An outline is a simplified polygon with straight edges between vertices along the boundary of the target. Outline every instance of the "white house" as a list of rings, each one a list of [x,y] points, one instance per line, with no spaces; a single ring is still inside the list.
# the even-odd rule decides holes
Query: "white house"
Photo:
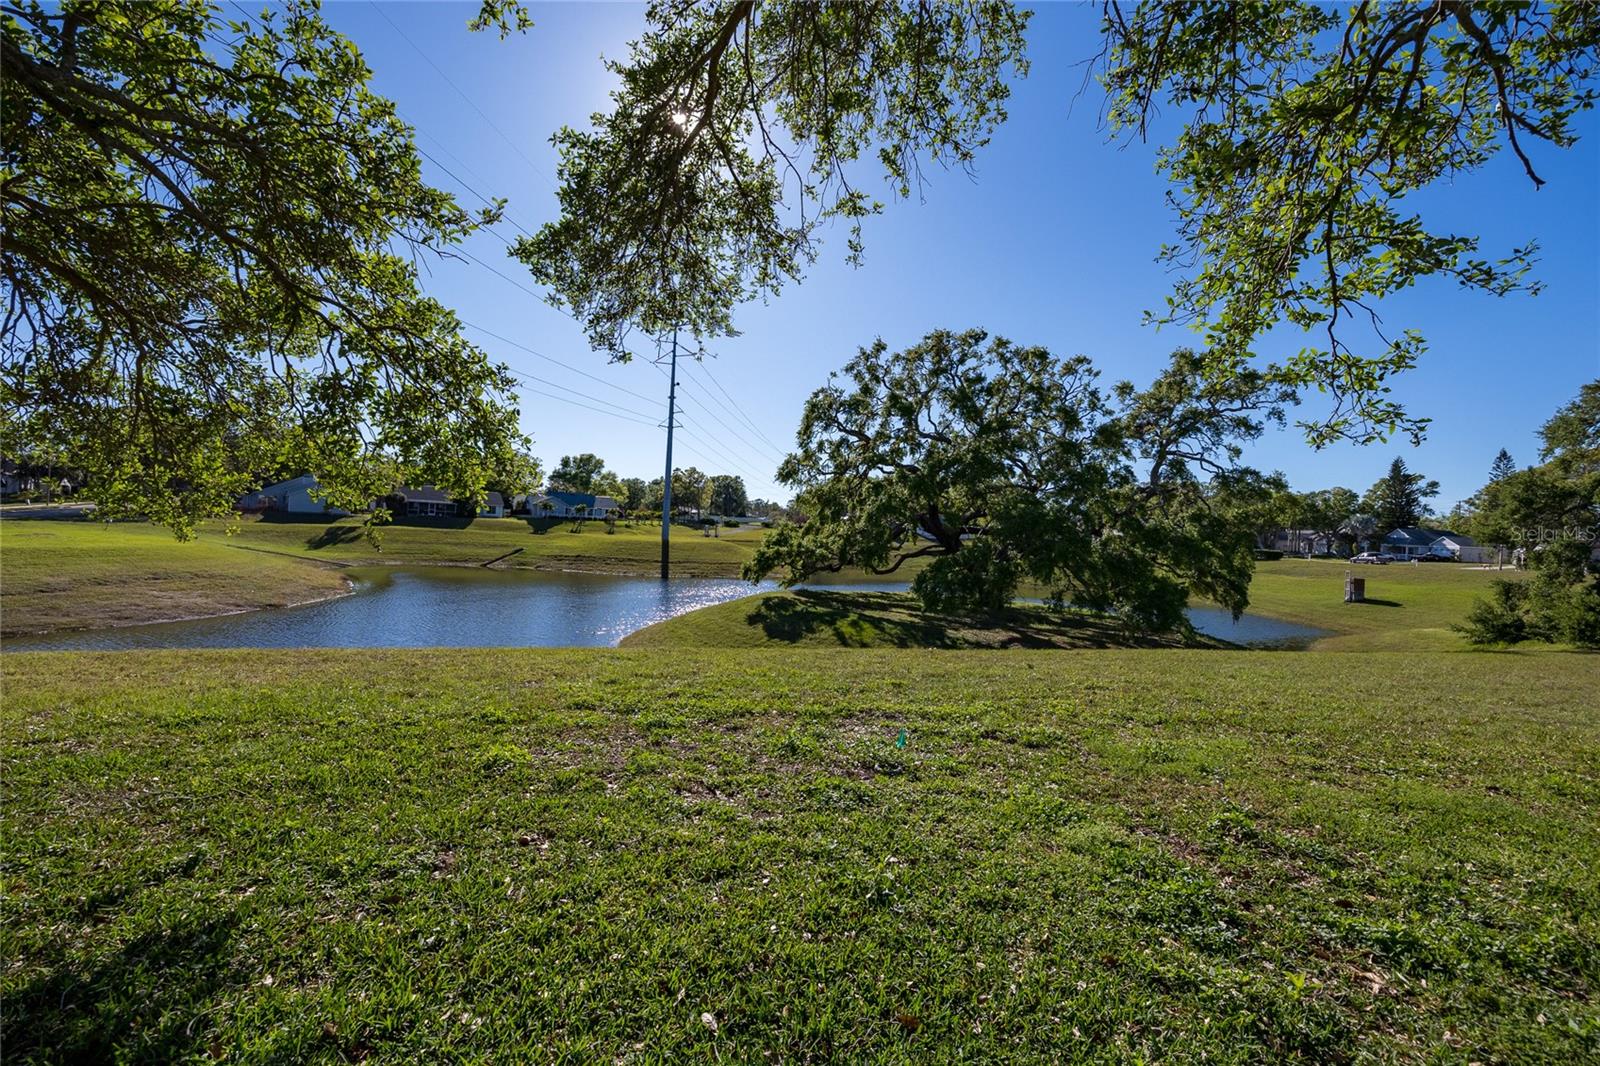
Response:
[[[351,513],[346,510],[329,506],[321,494],[319,483],[313,475],[306,474],[278,483],[266,486],[241,498],[237,505],[239,511],[260,512],[264,511],[342,516]]]
[[[504,497],[499,491],[488,491],[486,496],[478,511],[479,517],[490,517],[501,518],[506,516],[507,509]]]
[[[1391,531],[1382,539],[1382,551],[1402,559],[1419,558],[1424,556],[1447,557],[1460,562],[1481,563],[1493,559],[1493,550],[1481,546],[1472,538],[1464,535],[1423,527],[1402,527]]]
[[[1437,554],[1450,554],[1458,561],[1464,563],[1485,563],[1495,561],[1496,552],[1494,548],[1481,545],[1473,538],[1453,533],[1444,533],[1429,546]]]

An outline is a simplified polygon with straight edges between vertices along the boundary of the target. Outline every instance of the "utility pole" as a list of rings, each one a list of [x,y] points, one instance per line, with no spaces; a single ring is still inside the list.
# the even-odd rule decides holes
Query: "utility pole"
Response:
[[[665,470],[664,477],[661,540],[661,579],[669,579],[669,559],[670,519],[672,511],[672,486],[671,481],[673,473],[672,448],[675,417],[676,366],[678,355],[678,331],[676,325],[673,331],[670,367]]]

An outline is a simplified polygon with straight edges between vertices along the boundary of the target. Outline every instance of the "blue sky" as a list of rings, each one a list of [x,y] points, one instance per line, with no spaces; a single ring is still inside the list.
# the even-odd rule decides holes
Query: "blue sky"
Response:
[[[844,263],[844,233],[831,234],[804,282],[736,314],[743,335],[714,343],[715,359],[687,373],[676,465],[743,475],[752,495],[785,498],[792,492],[771,480],[781,448],[790,444],[803,400],[860,347],[880,336],[897,348],[914,342],[930,329],[975,327],[1093,359],[1107,380],[1149,381],[1191,333],[1140,325],[1143,311],[1160,306],[1169,282],[1154,254],[1175,232],[1150,144],[1112,145],[1097,125],[1098,95],[1094,87],[1072,107],[1085,58],[1095,53],[1097,4],[1041,7],[1029,32],[1032,74],[1015,86],[1010,119],[979,158],[976,176],[933,170],[921,201],[894,202],[866,227],[867,261],[858,269]],[[1246,462],[1285,473],[1296,488],[1371,485],[1395,454],[1442,483],[1441,508],[1476,491],[1499,447],[1507,447],[1521,465],[1535,461],[1538,425],[1600,370],[1600,121],[1592,113],[1581,120],[1582,142],[1567,152],[1536,144],[1533,161],[1549,184],[1536,193],[1511,155],[1502,153],[1484,170],[1415,198],[1433,229],[1481,234],[1486,255],[1499,255],[1536,237],[1542,245],[1542,296],[1495,299],[1430,281],[1381,307],[1387,328],[1419,328],[1430,340],[1430,355],[1394,389],[1413,412],[1434,419],[1427,442],[1311,449],[1294,429],[1271,433],[1247,452]],[[354,40],[375,72],[374,85],[417,130],[428,179],[475,204],[467,189],[510,198],[509,218],[532,230],[556,214],[552,131],[605,108],[611,81],[599,57],[621,57],[643,24],[643,4],[538,4],[530,33],[505,39],[465,30],[477,3],[346,3],[328,4],[327,19]],[[524,423],[548,469],[561,454],[594,450],[625,477],[661,475],[665,379],[647,362],[613,366],[589,349],[577,324],[540,301],[537,287],[494,235],[480,234],[466,249],[505,278],[476,262],[436,263],[426,280],[427,290],[470,322],[523,347],[468,330],[493,356],[542,381],[523,399]],[[587,378],[528,352],[529,348],[593,376]],[[628,408],[624,415],[579,393]]]

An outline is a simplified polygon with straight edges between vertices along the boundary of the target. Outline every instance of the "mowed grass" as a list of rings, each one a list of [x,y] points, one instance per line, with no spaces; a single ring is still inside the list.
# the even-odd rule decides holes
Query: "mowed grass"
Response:
[[[1258,562],[1250,589],[1250,612],[1303,623],[1335,634],[1312,645],[1317,650],[1366,651],[1370,650],[1427,651],[1467,648],[1466,641],[1450,627],[1463,622],[1475,600],[1487,595],[1495,578],[1518,579],[1526,575],[1514,570],[1488,571],[1449,563],[1425,564],[1354,565],[1340,560],[1286,560]],[[1346,572],[1366,580],[1366,603],[1348,604],[1342,602]]]
[[[726,648],[784,647],[919,648],[1061,648],[1222,646],[1201,636],[1189,641],[1175,634],[1146,636],[1132,635],[1107,617],[1080,612],[1054,612],[1037,605],[1020,604],[996,615],[926,612],[910,594],[808,589],[798,591],[763,594],[701,608],[644,628],[622,639],[625,647],[703,647]]]
[[[842,1061],[1584,1062],[1600,1054],[1600,726],[1595,659],[1586,657],[1334,655],[1156,650],[1079,654],[792,650],[788,653],[603,651],[195,652],[6,655],[3,671],[4,997],[7,1062]]]
[[[0,631],[6,634],[151,622],[299,603],[340,594],[349,584],[332,569],[259,553],[240,551],[203,541],[178,542],[169,531],[141,524],[112,525],[75,521],[32,521],[8,519],[0,522]]]
[[[761,595],[700,609],[642,630],[623,641],[630,646],[748,647],[809,645],[836,647],[1127,647],[1141,643],[1107,620],[1081,613],[1055,614],[1021,603],[999,619],[945,616],[921,611],[903,595],[849,592],[854,575],[845,575],[841,590]],[[1317,651],[1407,651],[1415,653],[1470,649],[1452,626],[1464,621],[1473,602],[1486,594],[1494,578],[1520,579],[1518,571],[1486,571],[1449,564],[1368,566],[1321,560],[1282,560],[1258,563],[1250,589],[1250,613],[1304,624],[1330,633],[1310,646]],[[1367,579],[1367,603],[1343,603],[1345,572]],[[1176,635],[1145,639],[1147,646],[1179,645]]]
[[[207,526],[204,536],[207,540],[345,564],[478,565],[506,556],[503,566],[651,575],[660,573],[660,523],[617,524],[612,534],[599,522],[584,522],[575,531],[571,522],[552,525],[543,520],[478,518],[466,523],[443,519],[410,521],[383,526],[376,543],[362,533],[361,518],[351,517],[333,521],[246,517],[234,523],[216,522]],[[674,526],[671,541],[673,571],[676,576],[736,576],[760,537],[753,531],[723,531],[727,536],[707,537],[695,530]]]

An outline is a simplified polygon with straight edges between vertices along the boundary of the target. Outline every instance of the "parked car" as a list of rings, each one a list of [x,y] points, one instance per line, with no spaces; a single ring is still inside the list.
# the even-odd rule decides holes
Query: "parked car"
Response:
[[[1375,552],[1364,552],[1350,558],[1352,563],[1381,565],[1386,564],[1391,561],[1391,557],[1381,553]]]
[[[1456,560],[1453,556],[1447,555],[1435,554],[1430,552],[1417,557],[1417,562],[1432,563],[1436,563],[1455,562]]]

